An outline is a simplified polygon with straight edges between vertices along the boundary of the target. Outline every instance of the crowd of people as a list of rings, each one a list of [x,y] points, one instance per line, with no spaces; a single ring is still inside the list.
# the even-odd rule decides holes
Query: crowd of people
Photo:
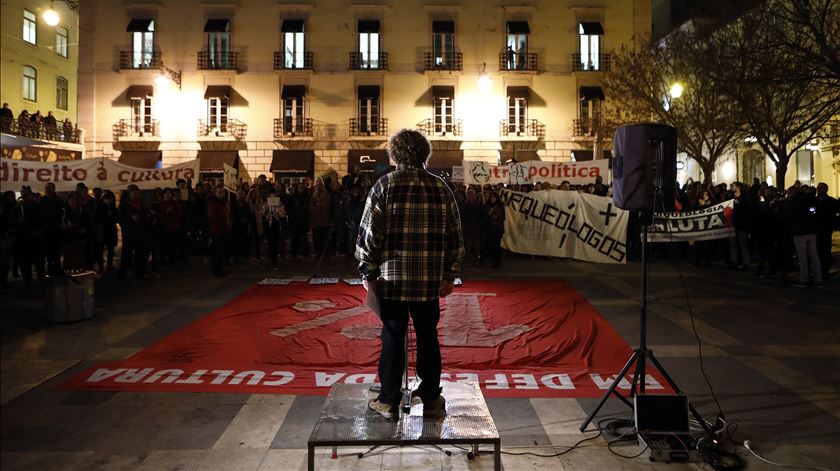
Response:
[[[0,132],[18,135],[35,139],[44,139],[79,143],[79,130],[68,118],[59,122],[50,110],[45,117],[39,110],[31,114],[24,108],[15,120],[13,111],[9,108],[8,103],[3,103],[0,109]]]
[[[228,192],[219,181],[190,182],[179,179],[176,187],[142,191],[132,184],[119,195],[80,184],[75,191],[59,195],[49,183],[42,195],[23,187],[19,197],[12,191],[4,191],[0,213],[2,228],[2,286],[7,286],[10,273],[27,283],[76,271],[95,271],[101,276],[145,278],[171,274],[194,257],[210,258],[214,275],[222,276],[229,264],[252,258],[277,271],[282,259],[339,256],[352,257],[366,199],[375,177],[371,174],[358,173],[338,179],[304,178],[275,183],[262,175],[253,182],[242,182],[236,192]],[[794,260],[799,259],[800,274],[797,285],[821,284],[830,270],[831,232],[838,229],[838,202],[828,195],[825,183],[812,187],[796,183],[784,193],[756,180],[750,187],[742,183],[712,185],[690,182],[677,191],[677,210],[691,211],[734,198],[733,222],[736,236],[718,240],[656,244],[656,250],[666,257],[685,257],[699,265],[722,261],[734,269],[752,269],[757,276],[776,277],[794,269]],[[501,240],[505,229],[505,207],[499,195],[504,185],[477,187],[450,182],[458,204],[464,236],[465,266],[501,266],[502,258]],[[508,189],[528,192],[555,189],[609,196],[612,189],[600,179],[586,185],[536,183],[532,185],[512,185]],[[638,238],[628,235],[628,256],[638,252]]]

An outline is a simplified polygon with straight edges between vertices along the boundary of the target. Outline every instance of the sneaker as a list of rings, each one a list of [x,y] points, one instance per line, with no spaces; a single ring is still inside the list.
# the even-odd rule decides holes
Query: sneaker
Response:
[[[398,414],[398,410],[397,406],[388,404],[382,402],[378,399],[371,399],[368,403],[368,408],[373,411],[377,413],[383,417],[387,419],[392,419],[396,418]]]
[[[423,415],[426,417],[441,417],[446,415],[446,402],[444,397],[441,395],[435,399],[430,401],[424,402],[423,411]]]
[[[791,285],[794,287],[801,288],[806,288],[810,285],[803,283],[795,283]]]

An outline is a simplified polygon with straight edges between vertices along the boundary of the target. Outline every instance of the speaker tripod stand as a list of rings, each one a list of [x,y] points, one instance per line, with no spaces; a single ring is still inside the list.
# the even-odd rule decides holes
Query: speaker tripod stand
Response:
[[[635,369],[629,391],[629,396],[633,397],[637,394],[645,394],[646,378],[645,373],[648,362],[661,373],[668,385],[678,394],[682,394],[682,392],[648,346],[646,332],[647,328],[648,284],[648,268],[649,232],[651,224],[642,223],[641,230],[642,243],[641,247],[642,265],[641,306],[640,327],[640,340],[639,345],[635,350],[602,397],[599,403],[595,408],[586,418],[579,429],[583,433],[603,406],[610,395],[614,395],[633,410],[635,405],[616,390],[630,369],[635,365]],[[695,408],[689,404],[689,409],[691,413],[707,433],[711,433],[711,429]],[[651,222],[654,217],[651,213]]]

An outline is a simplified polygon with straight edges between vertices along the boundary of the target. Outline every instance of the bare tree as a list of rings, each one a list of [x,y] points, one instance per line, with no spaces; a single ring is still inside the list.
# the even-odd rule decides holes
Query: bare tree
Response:
[[[737,115],[733,102],[722,95],[715,76],[708,73],[708,45],[700,35],[690,30],[682,30],[671,34],[661,43],[646,43],[640,46],[625,45],[613,55],[611,71],[603,75],[602,84],[613,105],[607,118],[608,122],[623,124],[654,120],[677,128],[679,137],[678,148],[697,162],[702,170],[704,182],[711,182],[717,160],[732,147],[740,130],[735,122]],[[670,98],[669,91],[674,83],[679,83],[684,89],[680,98]]]
[[[840,85],[824,71],[796,61],[801,60],[803,52],[790,45],[807,41],[800,25],[801,20],[778,13],[785,6],[795,12],[805,12],[789,5],[790,0],[770,0],[760,4],[732,23],[720,29],[710,36],[706,58],[710,65],[709,73],[720,86],[721,93],[737,105],[738,119],[744,135],[753,137],[776,166],[776,186],[785,188],[785,177],[790,160],[797,150],[819,135],[824,126],[840,112]],[[799,70],[791,74],[791,63]]]

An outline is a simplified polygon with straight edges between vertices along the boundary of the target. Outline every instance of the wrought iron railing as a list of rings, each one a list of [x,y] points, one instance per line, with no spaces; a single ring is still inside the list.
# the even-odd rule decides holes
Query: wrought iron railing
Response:
[[[611,54],[602,54],[583,56],[579,53],[573,53],[572,64],[573,71],[609,71],[611,66]]]
[[[436,121],[432,118],[428,118],[417,124],[417,129],[423,132],[427,136],[439,137],[456,136],[462,136],[462,119],[451,119],[440,121]]]
[[[595,121],[591,118],[579,118],[573,120],[573,130],[574,136],[579,137],[594,136],[594,127]]]
[[[545,125],[534,119],[524,119],[517,122],[506,120],[500,120],[500,136],[534,137],[541,139],[545,139]]]
[[[238,70],[238,57],[239,53],[234,51],[218,51],[212,52],[204,50],[197,53],[197,66],[199,70]]]
[[[424,66],[425,70],[463,70],[463,53],[457,50],[452,52],[443,52],[439,53],[429,52],[424,53]]]
[[[296,54],[280,51],[274,51],[274,70],[313,70],[313,52],[304,52],[301,58]]]
[[[300,137],[313,137],[313,118],[296,118],[292,119],[274,118],[274,139]]]
[[[121,119],[112,126],[112,133],[114,140],[124,137],[151,137],[160,136],[158,119],[153,119],[149,121],[141,122],[137,122],[130,119]]]
[[[142,51],[134,51],[130,49],[124,49],[119,51],[119,65],[121,70],[132,69],[150,69],[155,70],[160,68],[162,61],[161,53],[158,49],[150,52]]]
[[[499,53],[499,71],[538,71],[538,66],[537,53],[519,53],[508,50]]]
[[[210,137],[214,136],[218,137],[231,136],[238,140],[243,140],[247,134],[247,124],[239,120],[231,118],[228,118],[227,120],[220,123],[209,123],[204,120],[198,120],[197,136],[202,137]]]
[[[363,120],[356,118],[351,118],[349,135],[352,137],[367,136],[388,136],[388,118],[383,118],[368,120]]]
[[[59,121],[54,126],[42,123],[36,123],[26,119],[5,118],[0,118],[0,132],[8,134],[32,138],[73,143],[80,143],[82,130],[72,124]]]
[[[360,52],[350,52],[349,70],[388,70],[388,52],[381,52],[375,57],[371,58],[368,54],[364,54]]]

